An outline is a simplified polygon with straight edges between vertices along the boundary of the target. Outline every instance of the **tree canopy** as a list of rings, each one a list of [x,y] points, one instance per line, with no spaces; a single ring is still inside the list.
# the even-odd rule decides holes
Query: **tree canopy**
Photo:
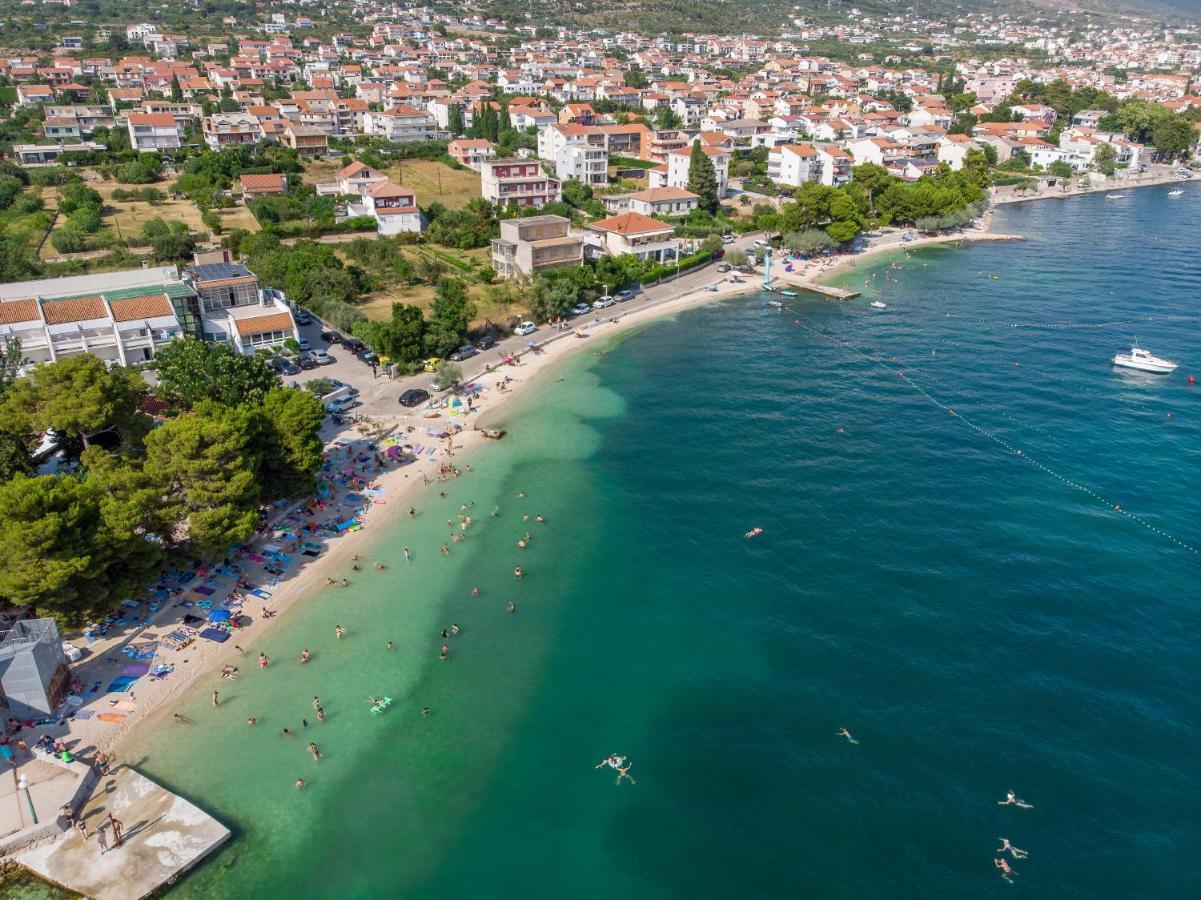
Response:
[[[278,383],[275,374],[260,358],[240,353],[227,344],[213,343],[187,338],[173,342],[158,352],[153,363],[159,380],[157,391],[161,399],[187,411],[205,399],[232,406],[259,401]]]

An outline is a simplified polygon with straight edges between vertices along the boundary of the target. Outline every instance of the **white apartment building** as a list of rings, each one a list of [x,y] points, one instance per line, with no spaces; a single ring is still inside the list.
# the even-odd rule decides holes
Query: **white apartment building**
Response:
[[[679,242],[674,233],[674,226],[636,212],[630,211],[589,224],[586,229],[594,236],[593,244],[606,254],[614,255],[631,254],[643,260],[652,259],[661,263],[678,255]]]
[[[691,153],[691,145],[667,154],[665,167],[649,170],[649,184],[650,188],[665,187],[687,188]],[[710,146],[703,146],[702,151],[708,156],[714,167],[717,181],[717,193],[719,198],[724,197],[728,187],[729,166],[731,158],[730,152]]]
[[[163,113],[151,114],[130,112],[127,116],[127,127],[132,148],[141,152],[177,149],[182,145],[182,130],[173,115]]]
[[[798,187],[807,182],[819,182],[821,169],[816,149],[810,144],[790,144],[775,147],[769,152],[767,175],[773,182],[790,187]]]
[[[440,136],[434,116],[427,111],[404,104],[399,104],[382,112],[369,111],[363,114],[363,126],[365,134],[381,136],[394,143],[416,142],[434,140]]]

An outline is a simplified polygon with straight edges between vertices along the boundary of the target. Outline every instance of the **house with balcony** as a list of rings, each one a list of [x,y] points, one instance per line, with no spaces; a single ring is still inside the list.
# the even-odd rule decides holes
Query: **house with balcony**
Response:
[[[458,138],[450,142],[447,149],[448,154],[461,164],[477,171],[482,163],[494,159],[496,155],[495,146],[489,141],[485,139]]]
[[[405,104],[397,104],[389,109],[381,111],[367,111],[363,117],[363,129],[365,134],[380,136],[393,143],[421,142],[439,139],[440,134],[436,121],[430,112]]]
[[[166,113],[137,113],[129,112],[127,116],[127,127],[132,148],[140,152],[146,152],[178,149],[182,144],[182,130],[174,116]]]
[[[539,163],[534,160],[510,159],[506,160],[491,160],[481,164],[481,196],[498,208],[519,207],[538,207],[561,200],[561,183],[543,172]]]
[[[200,315],[193,290],[181,282],[174,266],[159,267],[0,284],[0,336],[19,339],[25,368],[85,352],[113,364],[131,365],[152,359],[159,348],[186,334],[200,336]]]
[[[202,122],[202,131],[205,143],[210,149],[217,150],[228,146],[253,144],[262,139],[262,130],[258,118],[248,113],[220,113],[205,117]]]
[[[347,204],[347,216],[371,216],[376,220],[378,234],[392,235],[404,232],[419,233],[424,230],[425,221],[417,206],[415,193],[386,179],[372,183],[361,194],[360,202]]]
[[[53,119],[69,119],[75,122],[80,137],[85,138],[91,137],[97,127],[113,127],[115,123],[114,111],[110,105],[89,105],[46,106],[45,111],[46,121]]]
[[[682,129],[664,129],[666,130],[648,131],[642,140],[639,154],[642,159],[659,164],[665,163],[669,154],[675,151],[689,146],[692,137]]]
[[[60,158],[82,153],[99,152],[107,152],[107,146],[96,142],[79,142],[81,143],[31,144],[13,144],[13,154],[19,165],[28,167],[52,164],[59,162]]]
[[[681,217],[687,215],[698,206],[700,196],[683,188],[671,187],[659,187],[639,191],[624,195],[627,209],[645,216]]]
[[[240,352],[252,354],[261,348],[281,347],[288,338],[298,338],[299,334],[291,313],[280,292],[260,287],[257,277],[246,267],[229,261],[226,251],[216,251],[211,254],[197,254],[195,263],[185,269],[182,280],[196,295],[203,340],[229,344]]]
[[[540,215],[521,218],[509,219],[500,221],[500,236],[492,241],[492,266],[499,276],[509,278],[532,275],[541,270],[581,265],[583,261],[583,238],[570,232],[570,219],[554,215]]]
[[[820,182],[820,164],[816,150],[811,144],[785,144],[773,148],[769,151],[767,176],[775,183],[791,187],[798,187],[807,182]]]
[[[668,154],[666,165],[649,171],[649,187],[668,187],[687,188],[690,162],[692,149],[690,145]],[[714,167],[717,183],[717,195],[719,199],[725,196],[727,190],[729,169],[732,153],[728,150],[703,144],[702,151],[710,160]]]
[[[590,238],[589,242],[603,253],[613,255],[631,254],[642,260],[653,260],[661,263],[678,256],[679,242],[674,233],[674,226],[639,213],[630,211],[586,225]]]
[[[326,129],[316,126],[299,124],[288,119],[279,137],[280,143],[296,151],[301,158],[308,158],[328,155],[328,133]]]

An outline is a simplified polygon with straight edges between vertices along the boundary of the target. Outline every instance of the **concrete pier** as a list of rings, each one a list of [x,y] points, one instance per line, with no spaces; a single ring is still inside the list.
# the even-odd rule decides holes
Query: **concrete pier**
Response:
[[[86,840],[74,829],[15,855],[16,861],[46,880],[75,893],[99,900],[141,900],[176,880],[229,838],[229,830],[194,805],[127,767],[122,767],[102,779],[80,812],[90,832]],[[118,847],[107,819],[110,813],[122,823],[123,843]],[[103,828],[110,848],[102,853],[95,831]]]
[[[859,296],[861,292],[853,291],[847,288],[825,285],[805,280],[800,277],[788,272],[777,272],[774,277],[778,280],[772,285],[776,290],[780,289],[780,282],[792,287],[818,293],[831,298],[841,300],[848,300]]]

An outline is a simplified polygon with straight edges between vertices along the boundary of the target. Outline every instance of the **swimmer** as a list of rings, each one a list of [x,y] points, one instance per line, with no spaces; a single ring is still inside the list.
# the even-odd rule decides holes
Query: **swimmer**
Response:
[[[331,577],[327,577],[326,582],[327,580],[327,585],[332,586],[336,584],[335,580]]]
[[[846,737],[849,743],[854,744],[859,744],[858,740],[852,737],[848,730],[844,726],[837,734],[837,736],[842,736]]]
[[[386,646],[387,652],[392,652],[394,649],[394,645],[393,641],[388,641]]]
[[[449,637],[448,631],[446,629],[442,629],[440,637],[444,640],[448,639]]]
[[[441,648],[440,655],[440,660],[445,661],[448,657],[449,653],[449,649],[448,645],[444,643]]]
[[[607,757],[597,764],[594,768],[599,769],[607,765],[616,771],[624,761],[624,758],[614,753]]]
[[[408,514],[410,518],[415,518],[416,512],[414,507],[410,506],[408,513]]]
[[[376,569],[382,571],[386,569],[386,565],[381,563],[376,563],[375,566]]]
[[[456,624],[452,623],[451,632],[452,636],[460,634],[460,626]]]
[[[403,553],[406,563],[411,563],[411,556],[410,551],[408,547],[403,547]]]
[[[496,518],[494,517],[498,517],[499,511],[499,507],[494,507],[492,511],[491,512],[491,517]]]
[[[513,601],[506,602],[506,610],[511,614],[516,612],[517,606]]]
[[[527,545],[525,539],[519,539],[517,546],[521,549],[525,549]]]
[[[178,713],[174,713],[173,716],[175,723],[180,724],[191,724],[193,723],[191,719],[185,717]]]
[[[344,587],[349,586],[349,582],[347,578],[342,578],[339,584]]]
[[[361,560],[361,556],[357,554],[353,554],[355,555],[352,555],[352,561],[359,561]]]
[[[1027,809],[1034,808],[1033,805],[1029,804],[1015,796],[1015,792],[1011,789],[1007,793],[1006,799],[1002,801],[998,801],[998,805],[1014,805],[1020,808]]]
[[[304,788],[306,783],[303,778],[298,778],[295,783],[295,787],[298,791]]]
[[[305,648],[300,655],[299,660],[301,664],[306,664],[311,657],[310,652]]]
[[[620,784],[623,778],[629,780],[631,784],[635,784],[636,782],[634,778],[628,773],[633,763],[627,763],[626,765],[617,768],[618,775],[615,784]]]
[[[763,529],[757,526],[749,531],[745,533],[744,537],[748,539],[754,538],[763,533]]]
[[[521,578],[523,575],[523,571],[521,566],[517,566],[514,570],[514,574],[516,578]]]
[[[1008,852],[1016,859],[1023,859],[1028,857],[1028,852],[1012,846],[1008,838],[999,838],[1002,844],[995,852],[1000,853]]]
[[[538,523],[544,523],[545,521],[544,517],[540,514],[536,514],[535,519]]]
[[[335,629],[336,638],[340,640],[344,636],[345,632],[342,626],[336,624]]]
[[[311,742],[308,746],[308,751],[314,760],[315,762],[321,758],[321,754],[316,744]]]
[[[248,727],[254,727],[258,721],[255,717],[251,716],[252,717],[248,717],[247,722]]]
[[[477,585],[472,587],[470,594],[472,597],[476,597],[480,596],[480,590]]]
[[[528,521],[529,517],[528,513],[524,513],[522,517],[523,521]]]
[[[214,690],[212,694],[211,701],[211,705],[216,709],[219,705],[219,697],[218,692]]]
[[[319,722],[323,722],[325,719],[325,713],[323,707],[318,707],[316,711],[316,717]]]
[[[261,669],[265,669],[269,665],[270,659],[266,654],[261,652],[259,655],[258,664]]]
[[[1008,863],[1003,859],[995,857],[994,862],[995,867],[1000,870],[1002,878],[1012,884],[1012,878],[1010,877],[1014,874]]]
[[[428,705],[422,708],[422,715],[427,718],[430,714],[431,709]]]
[[[321,706],[318,696],[314,696],[312,702],[312,707],[315,709],[319,709]]]
[[[289,737],[293,736],[293,732],[289,728],[285,727],[282,731],[281,734],[282,737]]]
[[[523,498],[527,495],[526,494],[523,489],[521,492],[520,490],[518,496],[519,498]]]

